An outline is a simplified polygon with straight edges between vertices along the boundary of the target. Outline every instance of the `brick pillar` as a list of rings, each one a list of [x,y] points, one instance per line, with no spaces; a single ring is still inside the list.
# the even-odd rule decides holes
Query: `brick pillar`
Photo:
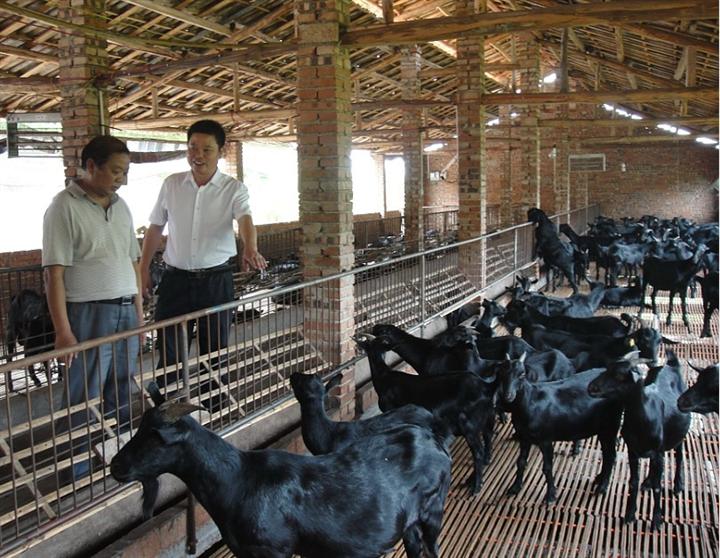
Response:
[[[226,143],[225,150],[225,168],[224,172],[240,181],[244,181],[243,152],[243,143],[241,142],[231,141]]]
[[[513,168],[519,187],[518,198],[516,198],[520,205],[517,209],[516,222],[525,222],[527,218],[527,209],[534,207],[541,207],[540,190],[540,130],[538,126],[538,105],[512,105],[512,112],[517,113],[517,117],[513,120],[513,137],[519,140],[517,143],[518,153],[514,160],[518,165],[517,169]],[[539,44],[530,36],[526,37],[519,34],[516,44],[517,58],[528,62],[529,67],[521,72],[516,86],[524,93],[538,92],[540,77],[539,54]]]
[[[297,122],[300,210],[300,219],[304,237],[301,253],[306,279],[313,279],[352,269],[354,260],[353,241],[351,162],[351,127],[352,123],[350,67],[348,50],[339,45],[340,30],[348,25],[348,4],[343,0],[319,0],[312,2],[295,0],[295,8],[298,36],[297,78],[298,112]],[[348,277],[307,289],[304,298],[304,334],[328,363],[336,365],[354,356],[354,347],[351,337],[354,327],[353,277]]]
[[[403,155],[405,166],[404,184],[405,188],[405,206],[404,210],[405,224],[405,239],[413,248],[418,242],[418,249],[422,249],[423,226],[424,173],[421,130],[422,122],[422,109],[416,107],[408,106],[403,108],[401,125],[402,131]],[[420,50],[418,46],[402,49],[401,72],[402,96],[404,100],[418,99],[420,92],[419,72],[421,64]]]
[[[486,232],[487,198],[486,168],[486,115],[485,106],[481,104],[484,91],[484,38],[480,35],[457,38],[457,124],[458,136],[459,240],[464,240],[482,235]],[[479,245],[471,245],[462,249],[460,253],[460,267],[470,281],[479,288],[484,285],[485,273],[485,250]],[[457,16],[469,15],[475,13],[475,0],[455,0],[455,12]]]
[[[515,224],[513,207],[514,201],[514,197],[513,192],[518,190],[514,178],[513,170],[517,165],[514,158],[517,154],[512,137],[512,129],[510,128],[512,121],[510,116],[511,112],[510,105],[502,105],[498,107],[498,116],[501,127],[500,135],[507,138],[505,158],[505,172],[501,175],[506,179],[503,183],[499,197],[500,208],[499,212],[500,228],[506,228]]]
[[[103,39],[82,35],[71,31],[61,33],[59,41],[59,83],[62,100],[61,107],[61,116],[63,128],[62,147],[66,178],[74,178],[80,165],[80,155],[83,147],[95,136],[108,133],[108,113],[104,88],[97,88],[93,80],[108,69],[107,43]],[[102,29],[107,27],[104,0],[57,0],[58,18],[80,25]]]

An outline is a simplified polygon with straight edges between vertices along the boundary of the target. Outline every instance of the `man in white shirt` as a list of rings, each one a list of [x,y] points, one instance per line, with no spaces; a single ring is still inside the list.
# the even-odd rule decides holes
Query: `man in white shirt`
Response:
[[[251,214],[247,189],[243,183],[218,171],[218,164],[225,142],[225,134],[221,124],[212,120],[201,120],[193,124],[187,131],[188,144],[187,157],[191,171],[170,175],[164,182],[153,210],[143,244],[141,266],[143,293],[148,297],[151,291],[150,262],[161,244],[163,227],[168,226],[167,246],[163,256],[166,268],[157,291],[158,297],[155,314],[156,321],[192,312],[231,301],[234,297],[232,268],[228,260],[237,254],[233,220],[237,221],[244,248],[241,257],[242,268],[266,269],[266,261],[257,248],[257,237]],[[197,334],[199,354],[213,352],[227,345],[229,314],[214,314],[198,321]],[[178,362],[176,329],[172,327],[159,333],[158,341],[161,357],[158,366],[170,366]]]

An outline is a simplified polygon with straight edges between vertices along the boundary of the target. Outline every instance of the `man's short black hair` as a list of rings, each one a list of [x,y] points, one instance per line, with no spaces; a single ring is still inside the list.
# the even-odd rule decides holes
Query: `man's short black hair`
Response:
[[[88,160],[93,160],[96,166],[103,166],[109,159],[113,155],[118,153],[130,155],[130,151],[125,143],[117,138],[110,136],[104,135],[93,138],[83,149],[81,153],[81,167],[86,170]]]
[[[220,149],[225,145],[226,136],[224,130],[221,124],[214,120],[207,119],[205,120],[201,120],[194,123],[190,126],[187,132],[187,140],[189,143],[192,134],[197,133],[209,134],[214,136]]]

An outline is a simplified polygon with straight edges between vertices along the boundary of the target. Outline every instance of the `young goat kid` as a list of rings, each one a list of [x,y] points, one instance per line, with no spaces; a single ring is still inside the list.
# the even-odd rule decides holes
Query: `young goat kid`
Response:
[[[138,480],[152,484],[160,474],[168,472],[181,478],[217,524],[224,541],[235,555],[252,558],[288,558],[294,554],[310,557],[369,558],[387,553],[402,536],[408,557],[422,558],[424,546],[429,557],[438,557],[438,542],[445,499],[449,488],[451,459],[430,430],[412,425],[400,426],[360,440],[340,452],[318,457],[298,455],[276,450],[240,451],[186,415],[199,408],[186,403],[165,402],[155,384],[148,388],[157,406],[146,411],[136,434],[111,461],[111,473],[120,483]],[[152,509],[152,502],[143,505]]]

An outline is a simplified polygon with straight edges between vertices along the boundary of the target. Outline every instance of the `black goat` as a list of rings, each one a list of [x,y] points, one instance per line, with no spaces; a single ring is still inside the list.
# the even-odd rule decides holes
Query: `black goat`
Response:
[[[514,300],[509,303],[503,319],[506,326],[511,333],[518,325],[536,323],[544,326],[549,329],[561,330],[576,334],[595,335],[603,335],[615,337],[624,337],[628,334],[632,325],[632,318],[627,314],[621,314],[622,320],[612,316],[598,316],[583,318],[576,318],[565,316],[548,316],[528,305],[521,300]]]
[[[182,479],[217,524],[224,541],[235,555],[253,558],[288,558],[293,554],[321,558],[340,556],[357,558],[382,555],[402,537],[408,557],[421,558],[425,547],[428,556],[437,557],[444,503],[449,488],[451,459],[430,430],[412,425],[401,426],[357,441],[340,452],[318,457],[298,455],[276,450],[241,451],[185,415],[199,408],[189,404],[164,402],[157,386],[149,388],[157,406],[146,410],[137,432],[112,460],[110,469],[114,478],[121,482],[139,480],[152,485],[160,474],[169,472]]]
[[[710,337],[711,333],[710,324],[712,315],[718,308],[719,301],[718,282],[720,281],[718,272],[712,272],[704,276],[696,276],[696,280],[700,283],[702,292],[704,316],[701,337]]]
[[[539,350],[557,349],[573,361],[577,371],[603,367],[610,361],[614,361],[636,348],[639,349],[642,357],[656,361],[660,343],[663,339],[659,332],[652,328],[641,328],[626,337],[613,337],[598,335],[586,335],[572,334],[564,331],[548,329],[538,324],[529,324],[522,327],[523,338],[531,345]]]
[[[646,380],[638,371],[635,359],[623,359],[610,365],[607,370],[588,385],[588,394],[601,400],[620,402],[624,409],[622,435],[627,446],[630,471],[630,488],[624,521],[628,523],[635,521],[639,480],[639,458],[650,458],[649,476],[644,484],[652,490],[654,501],[651,527],[656,530],[662,522],[663,513],[661,497],[661,484],[664,468],[664,452],[675,449],[675,474],[673,491],[676,495],[684,489],[683,442],[690,426],[690,416],[677,408],[677,399],[686,388],[681,374],[679,361],[672,351],[667,350],[667,365],[649,370]]]
[[[418,338],[394,326],[386,324],[378,324],[373,329],[373,334],[384,338],[390,348],[421,375],[443,374],[448,372],[461,370],[484,376],[494,377],[496,364],[503,359],[483,358],[480,354],[480,345],[486,345],[485,338],[477,338],[470,333],[468,329],[461,326],[443,334],[440,342]],[[575,368],[568,358],[560,352],[551,349],[543,351],[531,351],[525,363],[530,375],[540,381],[565,377],[574,373]],[[506,350],[503,354],[513,352],[521,354],[525,351],[522,344],[520,350],[510,351]],[[509,349],[509,343],[503,343],[501,347]]]
[[[424,339],[410,334],[391,324],[376,324],[372,330],[373,335],[386,339],[388,346],[409,364],[419,373],[429,375],[445,373],[449,371],[466,371],[480,373],[484,368],[476,348],[475,339],[470,330],[462,326],[458,326],[442,334],[439,340]]]
[[[543,455],[543,471],[547,484],[546,503],[553,502],[557,495],[552,471],[553,453],[553,441],[577,441],[597,435],[601,445],[603,458],[601,473],[594,479],[595,493],[602,493],[606,491],[616,456],[616,441],[621,415],[621,405],[615,402],[591,399],[587,393],[587,385],[601,374],[603,370],[589,370],[558,381],[534,383],[527,379],[523,358],[508,361],[498,368],[499,387],[498,392],[503,403],[512,415],[512,422],[519,439],[520,450],[517,462],[516,478],[507,491],[509,495],[516,495],[522,487],[525,469],[531,445],[538,445]]]
[[[505,308],[498,303],[490,299],[484,299],[481,304],[483,309],[482,315],[473,322],[472,326],[482,338],[490,338],[494,336],[493,327],[493,319],[502,317],[505,313]]]
[[[719,364],[715,364],[702,369],[687,363],[699,373],[695,384],[679,396],[677,403],[678,408],[683,412],[694,412],[703,414],[712,413],[718,413],[719,408],[718,395],[719,388],[718,375]]]
[[[542,258],[548,269],[548,279],[550,267],[557,268],[567,279],[575,295],[578,291],[575,276],[575,270],[574,250],[573,246],[560,240],[555,226],[540,208],[530,208],[527,213],[528,220],[536,225],[535,232],[536,245],[535,250],[537,255]]]
[[[496,385],[468,372],[459,372],[430,376],[420,376],[408,374],[391,369],[384,360],[385,353],[391,349],[386,339],[366,334],[355,336],[356,343],[367,353],[373,385],[378,395],[378,406],[383,412],[411,404],[420,406],[430,411],[450,428],[453,434],[464,437],[473,456],[474,470],[469,479],[470,490],[475,495],[482,485],[484,465],[489,462],[491,457],[494,420],[494,408],[492,403]]]
[[[25,289],[12,297],[7,318],[5,342],[9,358],[16,354],[16,342],[23,346],[25,358],[53,349],[55,333],[47,305],[44,297],[31,289]],[[41,382],[36,373],[32,364],[27,370],[36,387],[40,386]],[[51,380],[51,362],[44,362],[42,365],[49,382]],[[12,379],[10,379],[9,391],[14,391]]]
[[[595,282],[591,283],[591,289],[589,293],[585,294],[577,294],[564,298],[553,297],[528,291],[521,286],[513,290],[513,299],[519,299],[548,316],[564,316],[580,318],[585,317],[592,317],[599,306],[602,299],[605,288],[603,284]]]
[[[606,307],[617,307],[640,306],[642,303],[642,291],[641,280],[636,277],[631,278],[627,287],[617,287],[607,288],[604,292],[600,305]]]
[[[687,314],[686,300],[688,284],[702,266],[702,256],[706,249],[703,244],[696,251],[691,259],[676,261],[667,261],[650,256],[645,258],[643,266],[642,295],[643,303],[647,285],[652,286],[651,299],[653,313],[657,314],[656,301],[656,290],[666,290],[670,292],[668,313],[665,324],[670,325],[675,293],[679,293],[681,299],[682,317],[683,322],[690,332],[690,326]],[[640,305],[640,315],[644,306]]]
[[[400,425],[412,424],[423,427],[435,432],[438,438],[447,449],[452,438],[451,433],[443,431],[441,423],[434,418],[432,413],[425,409],[414,405],[407,405],[364,420],[354,421],[332,421],[326,413],[324,403],[327,392],[337,385],[342,378],[342,374],[335,374],[325,386],[316,374],[293,373],[290,377],[290,383],[294,393],[301,406],[301,429],[305,446],[314,455],[321,455],[338,451],[348,446],[358,439],[382,432]]]
[[[451,312],[445,316],[448,329],[452,328],[461,324],[465,321],[479,314],[480,304],[475,302],[471,302],[466,304],[459,308]]]

